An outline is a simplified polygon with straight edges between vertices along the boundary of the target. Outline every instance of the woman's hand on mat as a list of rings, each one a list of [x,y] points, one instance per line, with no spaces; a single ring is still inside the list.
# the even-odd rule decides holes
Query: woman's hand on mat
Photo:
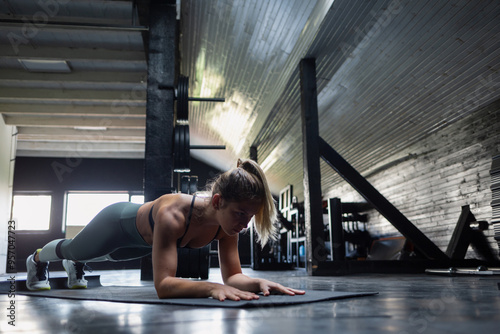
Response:
[[[281,294],[285,294],[293,296],[294,295],[301,295],[305,294],[305,291],[301,290],[293,289],[274,282],[262,279],[260,279],[259,282],[259,288],[261,292],[262,292],[264,296],[268,296],[275,293]]]
[[[236,301],[245,300],[250,300],[259,299],[259,296],[252,292],[243,291],[233,287],[226,285],[216,284],[211,291],[211,297],[218,300],[223,301],[227,299]]]

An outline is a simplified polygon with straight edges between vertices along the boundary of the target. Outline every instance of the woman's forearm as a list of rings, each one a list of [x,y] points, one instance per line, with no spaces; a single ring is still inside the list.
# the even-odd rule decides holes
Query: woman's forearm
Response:
[[[225,284],[236,288],[245,291],[256,292],[260,292],[260,290],[259,279],[251,278],[243,274],[239,273],[240,274],[235,274],[226,279]]]
[[[166,277],[157,284],[155,286],[159,299],[174,298],[204,298],[211,297],[218,300],[223,301],[227,299],[234,300],[247,300],[258,299],[258,296],[252,292],[244,291],[232,286],[215,283],[194,281],[186,280],[174,277]],[[243,282],[244,279],[240,278],[239,281]]]
[[[204,282],[192,281],[174,277],[165,277],[162,281],[155,285],[158,297],[161,299],[172,298],[206,298],[211,296],[214,289],[217,283]]]
[[[291,295],[300,294],[300,295],[305,294],[305,291],[289,288],[277,283],[268,280],[262,279],[253,279],[240,273],[231,275],[231,276],[225,279],[225,284],[238,289],[255,293],[261,293],[265,296],[270,295],[273,291],[279,293]]]

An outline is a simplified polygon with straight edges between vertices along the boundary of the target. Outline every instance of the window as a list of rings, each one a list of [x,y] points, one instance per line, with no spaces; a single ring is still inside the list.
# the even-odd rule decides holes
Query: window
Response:
[[[104,208],[111,204],[119,202],[128,202],[130,197],[128,192],[120,193],[115,192],[111,193],[97,192],[69,192],[67,195],[66,210],[66,226],[85,226]]]
[[[45,230],[49,230],[50,225],[51,205],[51,195],[44,195],[29,194],[25,195],[13,195],[13,218],[16,222],[16,230],[33,230],[37,231]]]
[[[144,202],[144,195],[131,195],[130,198],[130,202],[138,204],[143,204]]]

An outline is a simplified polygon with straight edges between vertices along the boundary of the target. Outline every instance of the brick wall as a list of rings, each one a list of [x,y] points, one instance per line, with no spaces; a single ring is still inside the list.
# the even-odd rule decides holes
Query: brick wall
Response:
[[[387,168],[377,168],[377,172],[367,177],[368,181],[392,203],[427,236],[445,251],[460,214],[462,205],[470,205],[471,211],[478,220],[485,220],[491,223],[492,216],[491,199],[491,181],[490,172],[493,156],[500,154],[500,100],[431,135],[417,144],[406,148],[402,155],[406,157],[396,164],[390,161],[386,161]],[[400,234],[387,220],[375,211],[370,213],[370,232],[375,235],[390,236]],[[348,184],[329,190],[328,197],[340,197],[343,202],[364,200]],[[498,253],[498,246],[493,239],[493,229],[486,232],[494,250]],[[467,257],[473,257],[474,253],[469,249]]]

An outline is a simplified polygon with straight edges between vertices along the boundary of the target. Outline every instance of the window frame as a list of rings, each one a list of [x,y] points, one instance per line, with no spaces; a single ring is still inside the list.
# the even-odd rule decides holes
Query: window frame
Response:
[[[16,221],[16,232],[39,233],[49,232],[51,230],[53,218],[54,210],[54,199],[55,197],[53,191],[34,191],[30,190],[28,191],[14,191],[12,194],[11,211],[11,215],[10,219]],[[15,220],[18,218],[14,216],[14,206],[16,196],[48,196],[50,199],[50,208],[48,218],[48,223],[46,229],[25,229],[19,228],[19,221]]]
[[[72,224],[68,225],[68,214],[69,196],[72,194],[85,194],[90,195],[101,194],[99,195],[106,194],[119,194],[128,196],[128,202],[132,202],[131,201],[132,196],[143,195],[145,193],[137,191],[119,190],[81,190],[69,190],[65,191],[64,198],[64,207],[62,221],[62,229],[65,234],[68,226],[76,227],[80,227],[82,228],[86,226],[90,221],[90,220],[84,225],[78,225]],[[111,202],[116,204],[116,201]]]

